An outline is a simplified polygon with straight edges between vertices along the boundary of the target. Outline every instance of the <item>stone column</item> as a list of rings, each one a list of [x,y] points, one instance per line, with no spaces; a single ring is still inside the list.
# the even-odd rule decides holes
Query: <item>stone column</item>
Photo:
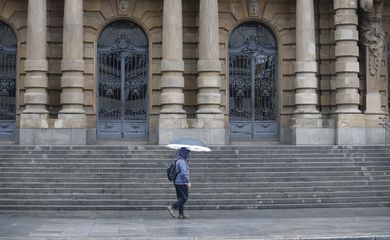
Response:
[[[222,112],[220,109],[221,96],[219,88],[220,88],[220,75],[221,65],[219,59],[219,33],[218,10],[218,0],[200,0],[199,21],[199,53],[198,70],[199,74],[198,79],[198,86],[199,90],[197,98],[198,106],[197,115],[206,114],[221,114]]]
[[[295,65],[296,79],[295,84],[296,92],[295,96],[296,108],[295,114],[318,114],[317,106],[318,104],[318,97],[316,92],[318,87],[318,82],[316,76],[317,69],[316,56],[315,31],[314,12],[313,0],[296,0],[296,61]]]
[[[321,134],[317,129],[322,127],[321,116],[317,110],[318,100],[317,90],[318,88],[318,81],[316,75],[317,71],[316,52],[315,32],[314,9],[313,0],[296,0],[296,56],[295,71],[296,75],[295,82],[295,99],[296,109],[294,112],[291,123],[292,135],[292,144],[324,144],[323,140],[315,137],[315,135]]]
[[[198,85],[198,93],[197,97],[198,109],[196,113],[197,123],[195,127],[207,129],[207,133],[218,136],[214,138],[215,140],[219,139],[218,144],[224,143],[224,116],[222,111],[220,110],[221,98],[220,90],[221,82],[220,76],[221,66],[219,58],[219,27],[218,4],[218,0],[200,0],[199,19],[199,49],[198,72],[199,73],[197,81]],[[211,139],[213,137],[204,136],[203,139],[210,139],[210,144],[218,143]]]
[[[173,136],[178,129],[187,128],[186,124],[186,113],[183,108],[184,102],[184,95],[183,91],[184,87],[184,79],[183,75],[184,69],[183,53],[182,18],[182,0],[164,0],[163,13],[163,30],[161,73],[162,71],[161,82],[161,92],[160,101],[161,107],[159,119],[159,143],[164,144],[172,140]]]
[[[359,96],[358,92],[359,86],[359,80],[358,76],[359,70],[359,61],[358,63],[359,50],[357,45],[359,38],[357,29],[358,21],[357,9],[358,5],[357,0],[342,1],[338,0],[334,0],[334,4],[335,16],[334,20],[335,26],[335,53],[336,61],[335,66],[336,78],[335,82],[336,88],[336,109],[335,114],[337,131],[336,136],[336,144],[365,144],[364,120],[361,115],[361,111],[358,109],[359,103]]]
[[[359,80],[358,76],[359,70],[359,61],[358,63],[359,50],[357,44],[359,38],[357,29],[358,21],[358,17],[356,13],[357,7],[357,0],[342,1],[334,0],[335,18],[335,41],[336,45],[335,50],[336,62],[335,66],[336,76],[336,113],[361,113],[358,108],[359,102],[359,96],[358,92],[359,84]]]
[[[46,36],[47,36],[46,29],[46,0],[29,0],[28,3],[27,26],[27,34],[26,57],[24,66],[26,75],[24,82],[25,92],[24,94],[25,110],[21,113],[20,128],[48,128],[48,112],[46,108],[48,101],[48,95],[47,91],[48,83],[47,75],[48,67],[48,63],[46,57],[46,47],[47,43]],[[21,129],[21,139],[23,139],[24,134]]]
[[[162,56],[161,69],[162,73],[161,82],[161,87],[162,91],[161,96],[161,102],[162,108],[160,113],[165,114],[177,114],[182,115],[186,113],[183,109],[184,101],[184,95],[183,91],[184,85],[184,79],[183,74],[184,70],[183,51],[182,20],[182,0],[164,0],[163,17],[163,29]]]
[[[61,63],[62,74],[61,81],[62,92],[61,95],[61,102],[62,108],[59,113],[58,118],[55,123],[56,128],[86,128],[86,116],[83,108],[84,104],[84,71],[83,48],[83,1],[77,0],[65,0],[64,13],[63,47],[63,59]]]

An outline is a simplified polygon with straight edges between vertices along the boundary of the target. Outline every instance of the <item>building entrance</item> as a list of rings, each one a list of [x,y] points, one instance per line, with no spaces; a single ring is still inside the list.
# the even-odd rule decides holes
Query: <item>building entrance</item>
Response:
[[[12,29],[6,24],[0,21],[0,139],[6,139],[15,137],[16,122],[16,67],[17,45],[16,36]]]
[[[97,79],[98,97],[97,132],[98,138],[127,139],[141,138],[146,138],[148,131],[147,109],[148,105],[148,96],[147,92],[148,86],[148,41],[146,36],[142,29],[136,25],[128,21],[117,21],[107,26],[103,31],[99,39],[97,51],[98,70]]]
[[[277,84],[278,80],[277,69],[277,47],[275,39],[271,32],[264,26],[256,22],[249,22],[241,25],[234,30],[231,35],[229,45],[229,116],[230,138],[255,139],[263,139],[276,138],[278,134],[277,114],[278,98]]]

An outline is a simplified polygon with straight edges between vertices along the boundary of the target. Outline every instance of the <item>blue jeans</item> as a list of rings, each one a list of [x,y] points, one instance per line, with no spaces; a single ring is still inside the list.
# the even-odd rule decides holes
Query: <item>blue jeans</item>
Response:
[[[178,200],[173,204],[173,208],[179,210],[179,214],[182,215],[183,215],[184,211],[184,205],[188,199],[188,189],[187,185],[176,185],[175,183],[175,186],[177,197]]]

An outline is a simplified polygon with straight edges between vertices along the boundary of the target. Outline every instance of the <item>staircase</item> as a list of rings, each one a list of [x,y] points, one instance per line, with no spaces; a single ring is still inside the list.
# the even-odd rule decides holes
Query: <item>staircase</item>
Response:
[[[383,146],[261,146],[228,146],[214,147],[212,153],[190,153],[192,188],[187,208],[198,209],[302,208],[315,207],[379,207],[390,206],[390,149]],[[165,167],[173,158],[175,151],[159,146],[146,145],[140,146],[15,146],[0,146],[0,209],[60,209],[85,210],[162,209],[175,200],[175,193],[171,182],[166,179]]]

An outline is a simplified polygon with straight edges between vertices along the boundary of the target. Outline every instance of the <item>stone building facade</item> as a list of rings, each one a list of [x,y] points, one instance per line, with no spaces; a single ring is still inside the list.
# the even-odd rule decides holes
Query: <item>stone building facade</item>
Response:
[[[133,141],[154,144],[165,144],[178,137],[197,137],[212,145],[223,145],[238,141],[249,142],[278,142],[285,144],[371,145],[384,143],[386,131],[380,124],[388,112],[389,96],[390,41],[388,35],[390,31],[390,1],[380,0],[0,0],[0,142],[13,141],[17,144],[92,144],[99,142]]]

